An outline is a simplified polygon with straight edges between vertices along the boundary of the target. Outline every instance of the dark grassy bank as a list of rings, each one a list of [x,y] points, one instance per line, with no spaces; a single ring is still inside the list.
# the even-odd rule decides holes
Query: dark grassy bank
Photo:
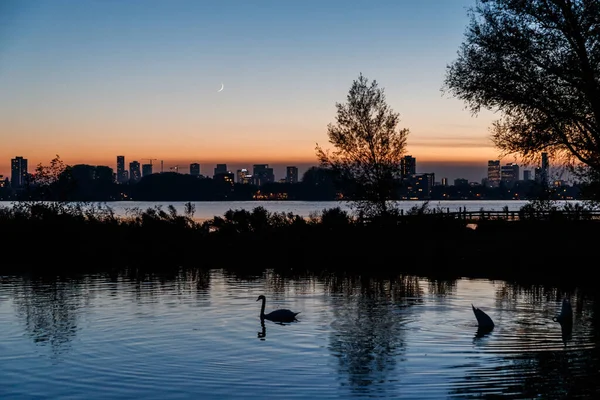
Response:
[[[268,268],[316,272],[344,272],[378,274],[412,274],[450,279],[462,276],[550,283],[590,283],[595,276],[599,222],[589,219],[584,210],[574,218],[573,213],[565,214],[560,210],[541,216],[539,209],[532,207],[521,210],[521,221],[481,220],[476,230],[468,228],[466,222],[422,208],[413,210],[398,220],[384,219],[361,223],[339,209],[324,210],[320,215],[307,219],[289,214],[270,213],[259,207],[252,211],[236,210],[202,223],[194,222],[192,208],[184,215],[178,215],[173,208],[140,210],[125,218],[117,218],[109,208],[96,208],[82,204],[54,203],[17,203],[11,208],[0,209],[0,226],[4,234],[2,242],[5,252],[0,269],[3,273],[33,271],[46,272],[110,271],[126,268],[144,271],[166,271],[189,267],[211,268],[224,267],[250,273]]]

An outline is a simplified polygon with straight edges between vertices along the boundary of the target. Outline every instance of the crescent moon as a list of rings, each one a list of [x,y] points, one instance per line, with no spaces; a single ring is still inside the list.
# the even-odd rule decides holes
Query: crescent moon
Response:
[[[221,92],[224,88],[224,84],[222,82],[221,87],[217,92]]]

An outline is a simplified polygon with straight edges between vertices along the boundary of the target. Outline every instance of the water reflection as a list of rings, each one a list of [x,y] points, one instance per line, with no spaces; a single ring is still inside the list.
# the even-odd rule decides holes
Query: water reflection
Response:
[[[264,319],[260,319],[261,325],[261,329],[258,333],[257,336],[259,339],[264,341],[266,337],[266,329]]]
[[[419,302],[422,294],[417,277],[401,276],[392,280],[347,277],[343,278],[335,277],[328,278],[328,288],[332,294],[341,294],[333,304],[334,320],[331,327],[329,350],[338,360],[338,373],[342,376],[346,376],[348,383],[355,392],[372,392],[371,385],[378,385],[377,391],[385,389],[386,385],[381,385],[382,382],[398,379],[396,369],[397,363],[402,361],[402,356],[405,350],[405,324],[410,317],[410,311],[398,307],[414,305]]]
[[[488,351],[498,352],[499,357],[465,367],[465,376],[454,383],[450,395],[458,395],[462,398],[498,395],[520,398],[588,398],[597,396],[600,376],[600,355],[597,346],[591,338],[593,322],[592,309],[597,303],[589,295],[574,288],[565,289],[536,285],[523,285],[500,282],[496,292],[496,302],[502,312],[510,317],[500,327],[501,331],[497,337],[489,333],[476,333],[472,343]],[[565,296],[573,298],[576,305],[574,317],[565,319],[557,324],[553,318],[561,308],[561,301]],[[559,331],[562,348],[558,347],[557,339]]]
[[[433,296],[437,300],[441,301],[445,300],[449,296],[455,294],[457,289],[456,280],[446,280],[432,279],[428,281],[428,290],[429,294]]]
[[[0,353],[0,375],[15,383],[9,390],[0,384],[0,397],[27,398],[44,391],[52,398],[222,398],[235,393],[244,393],[244,398],[261,399],[288,387],[296,398],[348,398],[352,397],[427,398],[503,396],[517,398],[593,397],[600,386],[600,357],[597,345],[600,339],[600,304],[594,294],[578,289],[473,280],[433,280],[411,276],[371,277],[365,275],[280,273],[270,270],[260,275],[214,270],[189,269],[166,275],[136,271],[66,278],[11,277],[0,285],[0,335],[5,338]],[[261,293],[274,300],[272,309],[285,308],[302,311],[301,322],[284,327],[259,318],[255,294]],[[470,303],[481,304],[497,324],[493,331],[478,330]],[[570,325],[553,322],[565,296],[571,299],[574,314]],[[43,364],[45,357],[38,357],[47,348],[60,355]],[[60,367],[64,383],[54,379],[52,362]],[[11,396],[11,388],[22,394]],[[94,392],[100,386],[106,393]]]
[[[69,343],[77,335],[79,315],[82,307],[89,303],[90,295],[89,291],[85,290],[85,281],[71,279],[67,281],[55,278],[22,278],[18,285],[12,285],[13,302],[16,308],[17,315],[24,320],[25,330],[35,343],[42,345],[49,345],[54,355],[58,355],[69,349]]]

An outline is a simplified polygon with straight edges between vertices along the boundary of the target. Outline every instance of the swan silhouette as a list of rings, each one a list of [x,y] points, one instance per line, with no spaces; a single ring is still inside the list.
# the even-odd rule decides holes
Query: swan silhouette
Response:
[[[562,303],[561,312],[559,315],[555,316],[552,320],[559,323],[561,327],[561,332],[562,340],[565,346],[566,346],[572,335],[573,321],[573,313],[572,308],[570,302],[567,298],[564,298]]]
[[[262,300],[262,303],[260,315],[261,320],[265,319],[276,322],[291,322],[296,320],[296,316],[301,312],[293,312],[287,309],[281,309],[275,310],[265,315],[265,309],[266,299],[264,295],[259,295],[256,301]]]
[[[555,322],[559,322],[562,326],[562,324],[567,324],[572,323],[573,318],[573,314],[572,307],[569,300],[565,297],[562,302],[561,313],[553,318],[554,323]]]
[[[495,327],[494,323],[490,317],[484,312],[478,308],[475,308],[472,303],[472,308],[476,318],[478,322],[479,329],[484,330],[491,330]]]

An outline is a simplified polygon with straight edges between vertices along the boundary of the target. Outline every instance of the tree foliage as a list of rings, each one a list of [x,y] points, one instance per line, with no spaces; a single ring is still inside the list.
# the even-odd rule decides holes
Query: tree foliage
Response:
[[[331,169],[344,181],[353,183],[354,190],[346,194],[354,203],[359,212],[369,215],[383,215],[393,210],[388,201],[395,198],[400,177],[400,163],[405,151],[408,129],[398,129],[400,118],[388,105],[383,91],[375,80],[370,82],[361,73],[358,79],[354,81],[349,91],[346,103],[336,103],[337,113],[336,123],[328,125],[329,142],[336,148],[332,151],[325,150],[317,144],[316,153],[322,167]]]
[[[64,201],[68,200],[68,195],[73,189],[75,185],[71,173],[72,167],[68,166],[61,160],[58,154],[56,157],[50,161],[49,165],[38,164],[35,170],[33,180],[36,196],[45,200],[60,201]]]
[[[594,171],[600,171],[600,0],[478,0],[476,6],[470,10],[471,20],[457,58],[447,69],[444,89],[465,102],[475,114],[482,108],[501,112],[503,116],[491,127],[493,143],[506,154],[516,154],[532,162],[540,152],[546,151],[570,165],[581,164]]]

